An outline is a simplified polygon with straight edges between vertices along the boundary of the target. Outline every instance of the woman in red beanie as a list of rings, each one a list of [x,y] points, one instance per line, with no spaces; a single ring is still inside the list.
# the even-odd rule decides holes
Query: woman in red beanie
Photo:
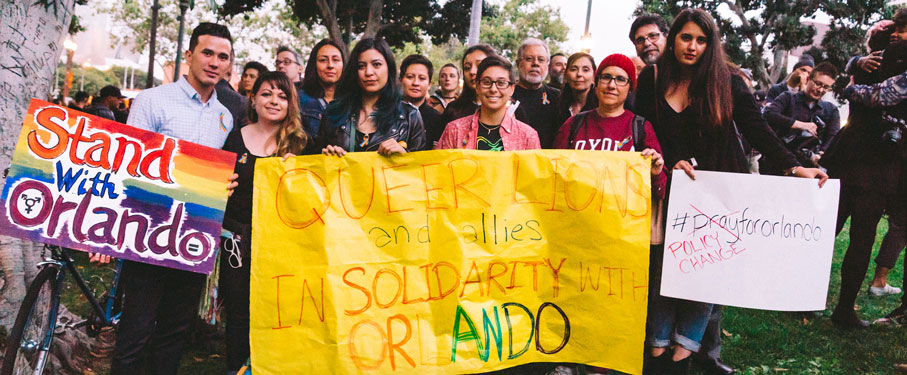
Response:
[[[594,74],[594,91],[598,104],[596,108],[581,112],[569,118],[560,129],[555,139],[554,148],[564,149],[615,151],[641,151],[643,157],[651,159],[653,223],[660,222],[655,215],[661,212],[660,203],[664,197],[667,178],[663,170],[664,162],[661,156],[661,147],[650,122],[623,107],[630,92],[636,88],[636,67],[631,59],[621,54],[612,54],[601,61]],[[653,234],[650,253],[663,251],[663,236]],[[591,368],[589,372],[600,372],[605,373],[604,369]],[[653,233],[661,232],[653,229]]]

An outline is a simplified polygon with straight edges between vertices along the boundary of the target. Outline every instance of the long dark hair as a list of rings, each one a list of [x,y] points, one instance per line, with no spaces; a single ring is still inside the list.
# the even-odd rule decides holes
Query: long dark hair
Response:
[[[341,57],[345,68],[347,60],[347,56],[344,48],[343,48],[337,43],[329,39],[323,39],[314,46],[311,52],[305,68],[304,77],[302,83],[303,90],[308,95],[314,98],[322,98],[324,95],[324,89],[321,83],[320,78],[317,73],[317,56],[322,47],[328,46],[332,46],[336,48],[340,51]]]
[[[465,50],[461,59],[461,74],[465,79],[465,70],[464,66],[466,57],[476,51],[480,51],[486,54],[486,58],[490,56],[496,56],[497,54],[491,46],[487,44],[478,44],[469,47]],[[476,90],[464,81],[463,88],[459,96],[455,101],[467,101],[470,103],[476,102]]]
[[[348,61],[345,65],[335,93],[335,100],[330,103],[323,114],[332,120],[334,124],[339,124],[349,118],[354,111],[358,112],[362,104],[363,90],[359,83],[358,68],[359,57],[364,52],[371,49],[378,51],[386,60],[388,77],[386,85],[381,89],[375,108],[374,119],[379,130],[386,131],[390,124],[391,120],[397,116],[399,102],[401,97],[399,88],[397,86],[397,68],[393,53],[384,39],[364,38],[358,42],[350,54]]]
[[[259,76],[254,84],[251,92],[253,97],[258,93],[264,82],[268,82],[280,90],[286,95],[288,103],[287,108],[287,114],[284,120],[280,123],[278,132],[275,136],[275,142],[277,146],[275,153],[271,156],[280,156],[288,153],[301,154],[305,147],[308,141],[307,133],[303,130],[298,104],[298,96],[295,88],[285,73],[278,71],[265,71]],[[258,115],[254,108],[253,101],[250,100],[247,112],[250,124],[258,122]]]
[[[725,125],[732,117],[731,75],[727,66],[724,52],[722,48],[718,28],[713,18],[705,10],[688,8],[683,10],[675,19],[668,33],[666,51],[661,56],[658,62],[656,92],[660,97],[664,97],[672,84],[678,80],[684,67],[676,59],[674,48],[676,38],[680,31],[687,23],[692,22],[701,28],[707,39],[707,44],[704,52],[697,63],[693,66],[688,93],[690,104],[699,114],[701,120],[711,127],[719,127]]]
[[[577,98],[575,93],[566,80],[566,70],[565,77],[564,86],[558,101],[558,106],[557,111],[558,115],[558,119],[566,119],[570,117],[569,111],[572,104],[576,102]],[[580,108],[593,107],[597,107],[598,100],[594,90],[597,79],[593,73],[593,81],[590,83],[589,92],[587,93],[586,100]],[[571,55],[567,60],[566,69],[569,70],[571,65],[584,58],[590,60],[593,70],[597,67],[595,60],[590,54],[583,52],[578,52]]]

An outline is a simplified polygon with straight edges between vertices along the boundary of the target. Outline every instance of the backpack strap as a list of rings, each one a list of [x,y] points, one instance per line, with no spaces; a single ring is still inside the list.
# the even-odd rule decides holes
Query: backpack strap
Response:
[[[635,152],[640,152],[646,148],[645,140],[646,136],[645,128],[644,127],[646,120],[643,116],[634,114],[634,115],[631,121],[632,125],[632,133],[634,148]]]
[[[572,122],[568,139],[568,147],[573,149],[576,136],[581,128],[585,127],[589,113],[591,110],[581,112],[574,117]]]

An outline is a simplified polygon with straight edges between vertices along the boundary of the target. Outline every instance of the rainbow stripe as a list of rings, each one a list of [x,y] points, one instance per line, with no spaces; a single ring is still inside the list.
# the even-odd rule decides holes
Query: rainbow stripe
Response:
[[[74,161],[71,156],[71,141],[62,153],[51,159],[44,159],[28,146],[28,134],[34,132],[39,142],[48,147],[59,141],[47,128],[37,123],[35,113],[41,109],[65,110],[68,118],[62,124],[70,134],[75,133],[80,116],[88,119],[82,138],[109,136],[108,162],[116,155],[119,139],[131,140],[140,144],[145,154],[162,149],[168,137],[41,101],[33,98],[18,140],[9,174],[0,196],[5,214],[0,215],[0,233],[34,241],[58,245],[79,250],[98,252],[120,258],[209,274],[216,257],[228,192],[226,186],[236,161],[236,154],[178,140],[170,164],[169,174],[173,181],[169,184],[160,180],[154,162],[150,163],[150,177],[130,175],[127,167],[132,155],[127,151],[120,169],[96,167]],[[90,204],[83,214],[83,222],[77,222],[78,208],[58,215],[60,224],[51,229],[48,224],[28,226],[16,221],[11,213],[16,206],[10,200],[16,184],[39,182],[47,187],[53,199],[44,199],[44,204],[55,204],[59,201],[79,203],[91,192],[93,183],[100,191],[103,184],[92,182],[92,178],[99,180],[106,178],[114,195],[96,194],[90,197]],[[193,232],[202,232],[207,240],[199,248],[198,260],[184,257],[176,250],[162,254],[155,254],[147,239],[154,229],[178,221],[177,241]],[[122,245],[101,241],[97,237],[104,233],[103,227],[113,214],[119,215],[111,236],[117,236],[121,218],[127,215],[143,215],[148,218],[148,231],[140,232],[137,225],[129,225]],[[88,159],[87,148],[103,142],[84,142],[74,153],[78,159]],[[67,190],[60,171],[71,172],[71,176],[79,175]],[[144,237],[145,251],[135,250],[138,236]],[[91,154],[96,161],[104,153],[99,150]],[[79,187],[89,186],[86,193],[78,194]],[[32,207],[34,212],[40,212],[40,202]],[[85,234],[93,231],[88,228],[94,228],[95,239]],[[177,212],[182,212],[182,220],[173,216]],[[18,210],[24,212],[24,207],[20,202]],[[162,244],[169,234],[160,237]]]

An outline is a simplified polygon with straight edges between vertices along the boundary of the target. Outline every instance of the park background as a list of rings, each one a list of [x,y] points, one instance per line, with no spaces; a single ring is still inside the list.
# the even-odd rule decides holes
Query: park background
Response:
[[[51,99],[80,90],[95,95],[106,84],[118,85],[130,97],[143,88],[172,81],[178,48],[180,13],[185,11],[182,47],[188,46],[188,32],[202,20],[228,24],[236,39],[236,76],[244,63],[257,60],[272,68],[274,52],[280,44],[292,46],[306,57],[317,40],[327,37],[347,43],[364,36],[385,36],[399,58],[412,53],[423,53],[438,66],[457,60],[467,44],[473,0],[131,0],[9,0],[0,4],[0,164],[7,165],[30,98]],[[758,89],[780,80],[804,53],[842,68],[848,57],[862,52],[864,33],[874,23],[890,16],[903,1],[869,0],[791,0],[787,1],[733,0],[634,1],[628,0],[477,0],[482,9],[479,38],[512,59],[523,37],[537,37],[548,41],[553,52],[571,53],[586,49],[599,59],[610,53],[635,54],[627,35],[634,15],[644,11],[662,14],[670,21],[681,8],[691,6],[706,9],[718,20],[730,60],[753,71]],[[843,332],[833,329],[828,319],[802,320],[784,313],[728,308],[725,315],[725,360],[746,374],[894,374],[893,364],[907,361],[907,337],[899,327],[876,327],[864,332]],[[41,253],[38,245],[4,237],[0,239],[0,329],[11,326],[19,303]],[[99,341],[74,332],[57,342],[56,373],[106,373],[111,335],[101,335]],[[186,374],[223,374],[223,363],[217,329],[199,329],[183,367]],[[864,291],[857,302],[864,317],[877,318],[896,307],[898,296],[870,297]],[[839,267],[847,242],[847,229],[837,238],[828,305],[833,307],[839,285]],[[92,275],[92,283],[101,289],[109,280],[110,269],[91,265],[81,256],[83,271]],[[73,290],[65,302],[78,318],[89,311]],[[155,48],[150,49],[152,7],[159,4]],[[888,278],[897,285],[902,276],[902,259]],[[154,70],[151,81],[147,78],[149,64]],[[879,227],[879,235],[885,235],[885,221]]]

